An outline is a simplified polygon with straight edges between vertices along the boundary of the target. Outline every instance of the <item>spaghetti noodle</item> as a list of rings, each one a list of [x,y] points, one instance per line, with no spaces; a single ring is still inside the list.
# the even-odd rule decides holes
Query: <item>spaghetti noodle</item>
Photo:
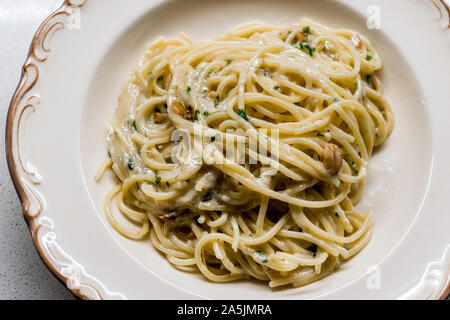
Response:
[[[271,288],[286,285],[301,286],[330,274],[343,261],[354,255],[369,242],[371,230],[371,214],[362,215],[353,207],[360,199],[373,148],[385,141],[393,128],[393,117],[389,103],[383,98],[380,81],[375,73],[381,68],[381,59],[367,38],[351,30],[334,30],[305,19],[300,24],[288,27],[274,27],[256,23],[239,27],[223,37],[207,42],[194,42],[182,33],[178,40],[161,39],[149,45],[121,95],[118,107],[107,138],[109,158],[96,175],[97,181],[109,167],[113,170],[118,182],[105,199],[105,214],[112,226],[124,236],[134,239],[149,238],[154,247],[165,255],[170,263],[182,269],[197,269],[212,282],[225,282],[243,278],[253,278],[268,281]],[[139,226],[135,230],[120,224],[111,207],[115,199],[120,213]],[[252,140],[260,147],[259,151],[251,147]]]

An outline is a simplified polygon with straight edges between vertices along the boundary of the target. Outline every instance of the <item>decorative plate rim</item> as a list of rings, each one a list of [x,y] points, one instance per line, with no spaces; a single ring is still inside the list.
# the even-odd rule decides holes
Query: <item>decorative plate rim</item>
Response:
[[[64,0],[60,7],[46,18],[40,25],[32,39],[26,60],[22,68],[21,77],[12,97],[7,114],[5,139],[7,163],[12,181],[21,202],[24,218],[30,230],[33,241],[40,257],[46,266],[58,280],[62,282],[75,297],[86,300],[91,299],[103,299],[107,298],[120,299],[125,297],[121,294],[109,292],[100,281],[87,274],[83,267],[71,258],[55,241],[55,234],[51,231],[53,224],[49,218],[41,215],[43,207],[38,196],[31,186],[40,184],[36,173],[25,168],[22,161],[19,148],[19,134],[20,124],[25,111],[30,107],[33,111],[39,102],[39,96],[31,96],[25,99],[26,94],[35,86],[39,79],[39,65],[45,62],[49,53],[48,42],[55,32],[64,29],[72,10],[81,8],[88,0]],[[31,208],[32,201],[37,201],[38,208],[36,213]],[[40,237],[41,229],[48,229],[47,233]],[[61,19],[62,15],[66,19]]]
[[[44,20],[33,36],[18,85],[14,92],[7,112],[5,141],[7,162],[11,178],[22,205],[24,218],[29,228],[35,246],[43,262],[56,278],[63,283],[74,296],[81,299],[122,299],[126,297],[119,293],[109,292],[100,281],[86,273],[83,267],[75,261],[54,241],[56,236],[53,231],[53,223],[49,218],[41,215],[43,208],[39,198],[31,185],[40,185],[38,174],[32,170],[25,168],[21,159],[19,144],[19,136],[20,124],[26,110],[30,108],[34,111],[36,106],[39,102],[39,96],[30,96],[26,98],[27,93],[35,86],[39,79],[39,65],[45,62],[50,49],[47,45],[54,33],[65,28],[68,18],[73,10],[82,8],[88,0],[64,0],[61,6]],[[440,261],[429,262],[420,281],[412,288],[398,298],[402,299],[408,299],[420,296],[440,300],[447,299],[450,294],[450,245],[448,245]],[[428,0],[437,10],[438,15],[437,19],[443,29],[450,29],[450,7],[445,0]],[[32,201],[38,205],[35,213],[32,209]],[[41,229],[46,229],[47,233],[41,236]],[[430,288],[429,282],[435,282],[434,288]],[[60,18],[65,15],[65,19]]]

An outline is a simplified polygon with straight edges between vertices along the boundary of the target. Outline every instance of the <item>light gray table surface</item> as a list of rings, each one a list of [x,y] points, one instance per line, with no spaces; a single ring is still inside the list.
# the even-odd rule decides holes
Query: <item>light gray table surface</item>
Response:
[[[4,138],[0,138],[0,299],[74,299],[71,293],[52,274],[40,259],[32,241],[29,230],[23,217],[21,205],[9,175],[6,159]],[[28,50],[32,37],[43,20],[61,4],[63,0],[0,0],[0,133],[4,137],[6,117],[11,97],[20,79],[22,65],[25,61]]]

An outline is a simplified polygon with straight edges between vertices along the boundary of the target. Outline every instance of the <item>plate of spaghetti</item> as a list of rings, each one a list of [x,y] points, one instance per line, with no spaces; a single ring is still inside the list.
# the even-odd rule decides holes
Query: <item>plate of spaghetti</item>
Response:
[[[275,1],[137,1],[132,9],[122,1],[67,1],[37,30],[21,81],[11,103],[7,128],[8,164],[37,248],[47,265],[75,295],[88,299],[184,299],[189,298],[244,299],[376,298],[425,299],[447,298],[450,254],[445,189],[450,154],[445,147],[449,132],[445,120],[450,113],[443,105],[449,99],[448,76],[449,9],[444,1],[424,0],[413,4],[405,1],[288,1],[282,5]],[[406,7],[411,14],[406,25],[397,19]],[[413,42],[427,45],[410,48]],[[414,23],[420,15],[422,24]]]

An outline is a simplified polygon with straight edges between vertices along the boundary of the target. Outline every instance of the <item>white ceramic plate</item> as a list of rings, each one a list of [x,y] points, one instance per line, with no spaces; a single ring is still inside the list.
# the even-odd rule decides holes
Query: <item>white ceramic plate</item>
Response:
[[[354,1],[248,0],[227,1],[185,0],[160,1],[136,0],[66,0],[63,6],[43,23],[33,41],[21,81],[11,103],[7,126],[7,148],[10,171],[24,207],[24,212],[38,250],[47,265],[77,295],[84,298],[181,299],[199,298],[246,299],[364,298],[445,298],[449,293],[450,243],[450,215],[448,203],[450,168],[450,105],[450,50],[449,9],[442,0],[397,1],[381,0]],[[99,184],[94,183],[93,173],[106,155],[105,137],[108,121],[112,118],[120,90],[147,43],[162,35],[171,36],[182,30],[196,39],[208,39],[222,34],[236,25],[252,21],[280,24],[295,22],[304,16],[330,26],[353,29],[369,36],[384,62],[382,77],[386,95],[393,107],[396,123],[392,136],[375,154],[371,163],[367,186],[361,207],[374,211],[373,238],[363,251],[326,278],[307,286],[274,290],[256,281],[245,281],[223,284],[210,283],[200,275],[183,272],[171,266],[147,241],[139,242],[126,239],[115,232],[107,223],[101,209],[104,197],[112,182],[109,176]]]

